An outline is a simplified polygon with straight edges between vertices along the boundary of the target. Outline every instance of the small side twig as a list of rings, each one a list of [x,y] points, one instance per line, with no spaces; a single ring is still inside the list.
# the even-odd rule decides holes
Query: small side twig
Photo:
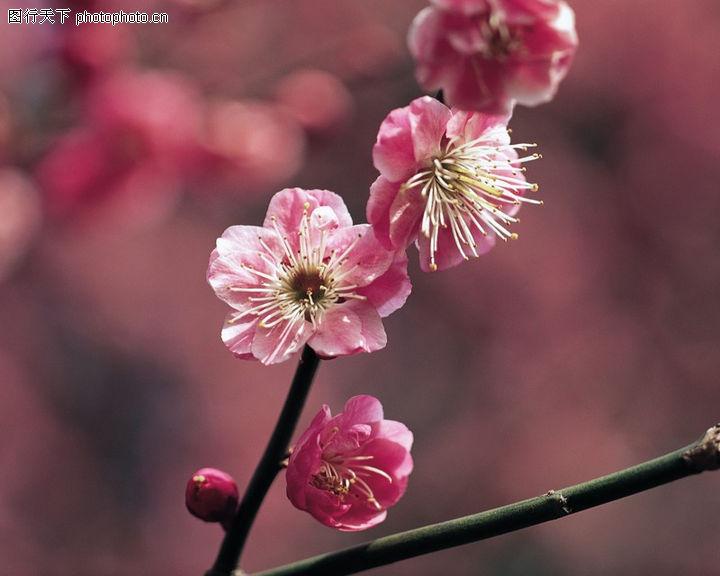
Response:
[[[556,519],[635,494],[685,477],[720,468],[720,423],[708,430],[700,440],[689,446],[655,459],[612,474],[556,491],[552,490],[541,496],[476,514],[395,534],[332,553],[317,556],[256,574],[256,576],[309,576],[315,574],[342,576],[436,551],[490,538]]]

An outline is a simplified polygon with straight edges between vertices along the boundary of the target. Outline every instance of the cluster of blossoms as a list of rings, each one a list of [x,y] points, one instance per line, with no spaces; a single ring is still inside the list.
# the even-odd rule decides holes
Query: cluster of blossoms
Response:
[[[535,144],[512,144],[507,126],[515,103],[533,105],[550,100],[568,69],[577,43],[572,10],[561,0],[436,0],[416,17],[410,31],[409,46],[416,59],[418,80],[428,89],[442,90],[442,98],[422,97],[390,113],[381,124],[372,156],[380,175],[371,186],[366,214],[369,224],[354,225],[340,196],[325,190],[284,189],[272,198],[263,227],[232,226],[218,240],[209,262],[208,281],[218,296],[232,308],[222,331],[223,341],[237,357],[272,364],[284,361],[306,344],[322,359],[383,349],[386,338],[381,319],[401,307],[410,293],[406,249],[414,242],[418,248],[421,269],[429,272],[450,268],[490,250],[498,239],[507,241],[518,237],[510,229],[522,204],[542,204],[532,196],[539,186],[526,180],[524,164],[541,156],[528,150]],[[325,405],[301,436],[287,462],[287,493],[291,502],[327,526],[346,531],[366,529],[384,520],[387,510],[403,495],[413,464],[410,452],[413,434],[402,424],[384,419],[381,403],[371,396],[356,396],[346,403],[344,412],[333,418]]]

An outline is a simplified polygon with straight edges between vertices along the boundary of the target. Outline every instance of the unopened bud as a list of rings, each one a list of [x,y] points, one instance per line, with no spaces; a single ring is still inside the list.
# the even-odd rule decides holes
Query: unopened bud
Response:
[[[186,506],[190,513],[198,518],[207,522],[227,522],[231,520],[237,509],[239,496],[237,486],[233,478],[225,472],[212,468],[202,468],[193,474],[187,483],[186,492]]]

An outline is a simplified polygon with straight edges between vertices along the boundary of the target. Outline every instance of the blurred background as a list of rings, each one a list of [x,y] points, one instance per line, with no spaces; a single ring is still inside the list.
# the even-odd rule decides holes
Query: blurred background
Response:
[[[287,185],[331,189],[343,195],[356,221],[362,221],[372,179],[371,147],[384,115],[420,94],[405,43],[407,28],[425,0],[198,0],[110,2],[67,0],[51,8],[163,11],[170,23],[141,25],[7,24],[3,1],[0,28],[0,454],[0,573],[11,575],[198,575],[211,565],[221,538],[221,528],[197,521],[184,510],[184,484],[196,468],[213,465],[234,474],[242,491],[263,449],[295,368],[295,361],[270,368],[232,358],[218,337],[226,309],[205,283],[205,269],[216,237],[232,224],[260,224],[270,195]],[[529,166],[529,179],[540,183],[545,206],[523,208],[518,240],[458,269],[422,275],[410,250],[414,291],[406,306],[385,321],[389,345],[379,353],[323,362],[302,420],[303,427],[324,402],[337,412],[349,396],[367,392],[383,400],[387,417],[405,422],[415,433],[415,468],[407,494],[381,526],[364,533],[335,533],[288,504],[281,476],[266,500],[248,545],[244,567],[250,572],[401,530],[527,498],[640,462],[691,442],[720,417],[720,218],[720,7],[716,0],[573,0],[581,43],[573,68],[552,104],[517,111],[511,124],[515,141],[538,142],[545,159]],[[664,575],[716,573],[720,554],[716,537],[720,512],[718,476],[708,474],[523,532],[374,570],[379,575]],[[38,1],[8,7],[46,7]]]

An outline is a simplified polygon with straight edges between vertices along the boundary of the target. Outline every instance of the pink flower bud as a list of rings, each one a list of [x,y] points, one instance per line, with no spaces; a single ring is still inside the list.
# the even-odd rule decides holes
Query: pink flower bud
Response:
[[[232,518],[237,508],[239,496],[237,486],[233,478],[225,472],[212,468],[202,468],[193,474],[187,483],[186,492],[186,506],[189,512],[198,518],[207,522],[226,522]]]

